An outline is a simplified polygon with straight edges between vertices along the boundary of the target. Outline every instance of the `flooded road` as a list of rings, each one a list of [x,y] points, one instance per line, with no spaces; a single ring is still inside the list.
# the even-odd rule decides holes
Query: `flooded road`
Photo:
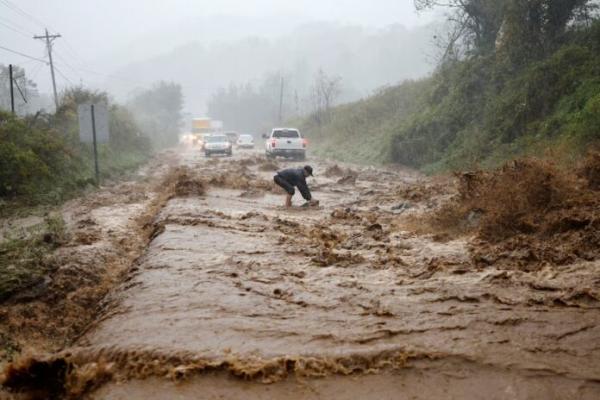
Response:
[[[312,160],[316,178],[308,182],[321,207],[284,209],[282,192],[271,183],[276,169],[300,163],[267,161],[249,152],[230,158],[207,159],[191,148],[178,154],[182,188],[165,204],[154,220],[152,240],[121,286],[108,298],[110,306],[76,343],[60,355],[74,365],[70,390],[75,398],[84,393],[90,399],[215,399],[219,398],[240,399],[433,399],[600,399],[600,304],[598,297],[600,262],[589,262],[527,271],[474,266],[469,256],[469,237],[441,240],[433,234],[416,234],[407,221],[444,201],[443,193],[423,201],[402,199],[402,190],[424,179],[414,172],[338,165]],[[296,194],[296,206],[303,200]]]

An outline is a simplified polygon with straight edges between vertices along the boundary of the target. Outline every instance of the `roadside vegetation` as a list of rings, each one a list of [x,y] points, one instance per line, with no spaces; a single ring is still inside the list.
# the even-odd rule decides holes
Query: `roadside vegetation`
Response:
[[[65,201],[96,186],[92,144],[79,142],[78,104],[97,103],[108,104],[110,141],[98,144],[98,150],[101,180],[114,179],[144,163],[151,155],[154,149],[176,142],[182,102],[175,103],[174,108],[167,109],[169,127],[156,125],[164,121],[156,121],[162,114],[152,113],[159,105],[153,105],[153,99],[159,98],[165,90],[180,94],[178,86],[165,84],[137,94],[135,114],[127,107],[114,103],[107,93],[91,91],[80,87],[72,88],[62,93],[59,106],[55,113],[38,112],[34,114],[22,113],[13,114],[0,110],[0,305],[28,304],[49,291],[49,282],[56,281],[59,268],[63,267],[56,258],[56,249],[68,243],[70,236],[59,207]],[[10,333],[4,330],[0,334],[0,363],[19,353],[21,349]],[[0,317],[6,319],[6,309]],[[70,275],[69,280],[75,282],[75,277]],[[150,122],[150,114],[156,119]]]
[[[31,288],[44,282],[44,277],[56,267],[52,262],[51,251],[66,242],[67,234],[64,222],[60,216],[50,215],[43,220],[43,222],[9,236],[0,243],[0,285],[0,302],[4,301],[21,290]]]
[[[55,114],[46,114],[40,113],[23,117],[17,117],[0,110],[0,209],[3,215],[17,203],[21,205],[58,204],[89,185],[94,184],[93,153],[91,144],[80,143],[78,129],[77,104],[87,101],[100,101],[108,103],[108,96],[103,93],[95,93],[80,89],[72,89],[64,94],[61,105]],[[120,106],[113,104],[110,107],[110,121],[111,141],[98,147],[102,178],[112,177],[140,164],[149,156],[151,149],[150,141],[142,136],[130,113]]]
[[[91,143],[80,143],[77,110],[78,105],[90,102],[109,104],[109,115],[110,143],[98,143],[98,148],[101,180],[113,178],[133,169],[148,159],[154,148],[160,148],[176,143],[181,119],[182,100],[180,87],[175,84],[162,83],[147,91],[140,91],[126,107],[112,101],[107,93],[90,91],[81,87],[70,88],[62,94],[59,107],[54,114],[39,112],[22,116],[15,116],[0,109],[0,216],[5,216],[24,206],[56,205],[95,184],[94,174],[93,149]],[[163,107],[163,102],[168,102],[171,107]]]
[[[434,172],[480,167],[495,167],[514,157],[551,155],[569,164],[600,142],[600,24],[595,3],[587,0],[574,1],[542,0],[533,2],[518,0],[502,2],[469,0],[452,2],[452,12],[447,33],[440,40],[440,62],[435,72],[430,78],[381,89],[372,96],[357,102],[332,108],[328,119],[304,118],[298,124],[310,137],[319,155],[359,162],[380,163],[395,162]],[[439,7],[435,1],[415,1],[419,8]]]

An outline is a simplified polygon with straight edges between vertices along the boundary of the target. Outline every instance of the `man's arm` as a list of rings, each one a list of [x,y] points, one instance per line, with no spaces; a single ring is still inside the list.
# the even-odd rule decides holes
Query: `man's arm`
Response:
[[[302,175],[302,179],[298,179],[297,185],[298,189],[303,197],[306,201],[310,201],[312,198],[310,191],[306,183],[306,181],[304,177]]]

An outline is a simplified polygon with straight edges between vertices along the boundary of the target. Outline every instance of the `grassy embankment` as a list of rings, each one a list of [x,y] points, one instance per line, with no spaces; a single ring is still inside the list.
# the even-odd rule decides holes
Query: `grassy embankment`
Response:
[[[600,139],[600,22],[596,21],[590,27],[569,31],[553,51],[541,58],[529,60],[520,65],[504,62],[500,54],[494,53],[443,64],[431,77],[386,88],[366,99],[334,108],[327,123],[318,124],[310,116],[301,121],[300,127],[310,138],[318,155],[336,158],[341,160],[368,163],[384,163],[395,162],[415,167],[427,172],[436,172],[480,167],[487,168],[496,166],[509,159],[525,156],[544,156],[551,152],[553,157],[568,163],[578,158],[591,147],[597,146]]]
[[[12,227],[2,223],[0,238],[0,303],[21,289],[33,286],[51,271],[48,256],[64,236],[64,223],[58,213],[52,211],[56,206],[94,185],[93,155],[91,145],[80,143],[78,135],[77,104],[87,101],[108,102],[107,94],[88,92],[79,88],[66,93],[56,114],[43,114],[21,118],[0,111],[0,218],[14,218],[24,215],[38,215],[40,222],[26,229],[19,228],[18,220]],[[139,135],[139,131],[130,113],[119,105],[110,105],[110,123],[111,143],[99,144],[99,156],[101,168],[101,177],[105,179],[117,176],[140,165],[151,155],[150,141]]]
[[[20,118],[0,111],[0,216],[13,213],[18,206],[29,206],[58,204],[94,183],[93,153],[91,144],[79,143],[77,113],[77,104],[89,101],[108,103],[107,94],[91,93],[77,88],[63,96],[62,104],[55,114],[44,114]],[[125,109],[117,105],[110,105],[110,126],[111,138],[110,143],[98,145],[101,178],[110,178],[137,166],[148,158],[151,153],[150,142],[139,134],[139,130],[130,113]]]

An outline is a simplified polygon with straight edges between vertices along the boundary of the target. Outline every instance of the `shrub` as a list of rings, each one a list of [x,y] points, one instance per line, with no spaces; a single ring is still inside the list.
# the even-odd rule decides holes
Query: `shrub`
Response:
[[[108,102],[108,97],[105,93],[93,92],[80,88],[75,88],[64,93],[60,107],[55,115],[42,114],[21,118],[0,111],[0,198],[13,198],[17,196],[23,202],[31,204],[60,202],[91,182],[93,175],[93,154],[91,144],[83,144],[79,142],[77,105],[86,102]],[[102,177],[110,177],[137,166],[147,158],[151,152],[150,140],[142,135],[130,112],[118,105],[111,105],[109,110],[111,141],[107,144],[100,144],[98,149]]]

